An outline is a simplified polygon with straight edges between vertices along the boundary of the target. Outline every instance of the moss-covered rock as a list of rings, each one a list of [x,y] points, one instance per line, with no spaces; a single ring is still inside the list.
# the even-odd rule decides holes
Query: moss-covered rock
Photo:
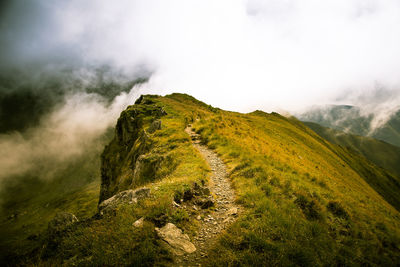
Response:
[[[165,157],[152,152],[153,142],[151,135],[161,127],[161,117],[167,114],[163,108],[156,102],[156,96],[146,96],[140,97],[133,106],[129,106],[126,110],[122,112],[115,128],[115,135],[112,141],[105,149],[102,155],[101,178],[101,187],[99,203],[119,192],[129,188],[155,179],[157,170],[165,159]],[[150,126],[151,131],[148,130]]]

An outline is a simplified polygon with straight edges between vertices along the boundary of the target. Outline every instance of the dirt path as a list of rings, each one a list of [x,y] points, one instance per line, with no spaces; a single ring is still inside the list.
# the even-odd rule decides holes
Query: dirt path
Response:
[[[199,151],[209,165],[212,171],[209,187],[212,194],[216,197],[215,210],[210,213],[206,218],[201,219],[202,222],[197,235],[192,242],[195,246],[197,250],[193,253],[182,257],[178,263],[179,265],[190,266],[202,266],[201,262],[208,256],[208,251],[216,240],[218,235],[232,223],[237,217],[240,212],[240,207],[234,203],[235,193],[230,183],[225,165],[218,155],[206,146],[201,144],[200,136],[194,132],[189,125],[185,130],[191,137],[193,144]]]

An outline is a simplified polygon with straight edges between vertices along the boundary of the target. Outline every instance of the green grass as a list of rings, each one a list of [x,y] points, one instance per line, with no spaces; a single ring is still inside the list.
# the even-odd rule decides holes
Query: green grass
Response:
[[[400,147],[395,146],[390,144],[373,138],[354,135],[342,132],[329,128],[324,127],[312,122],[303,122],[319,135],[330,142],[339,145],[346,147],[364,156],[372,162],[386,169],[398,177],[400,177]]]
[[[341,145],[346,152],[341,154],[342,159],[352,163],[348,164],[365,179],[368,184],[372,187],[380,194],[391,204],[398,210],[400,210],[400,200],[399,196],[400,186],[400,148],[392,145],[369,137],[357,136],[340,132],[333,129],[323,127],[317,124],[307,122],[305,124],[322,137],[334,144]],[[375,167],[372,163],[373,163],[383,168]],[[378,177],[375,171],[381,173]],[[372,169],[376,170],[373,172],[369,171]],[[365,161],[364,157],[369,159]]]
[[[174,208],[172,202],[175,194],[192,186],[194,182],[200,183],[208,180],[209,169],[204,160],[193,146],[188,135],[184,131],[188,119],[178,110],[161,102],[158,98],[153,98],[157,105],[162,105],[168,114],[162,118],[162,129],[150,134],[147,139],[151,146],[151,150],[145,155],[150,162],[164,159],[155,169],[144,169],[138,180],[132,181],[130,175],[123,175],[129,171],[132,164],[127,159],[132,153],[121,154],[127,157],[119,160],[112,159],[116,173],[120,174],[116,183],[116,192],[145,185],[151,189],[151,197],[140,202],[136,205],[128,205],[120,207],[115,216],[108,217],[101,219],[90,218],[81,222],[56,239],[55,246],[45,241],[40,253],[42,255],[40,259],[33,259],[29,257],[23,262],[38,261],[42,264],[52,264],[56,265],[78,259],[90,258],[90,264],[99,265],[138,265],[151,266],[155,264],[171,264],[171,256],[156,236],[154,230],[154,226],[160,226],[166,222],[172,222],[191,236],[193,236],[199,224],[195,218],[197,214],[190,214],[185,211]],[[116,152],[125,149],[126,143],[119,144],[115,138],[110,144],[103,157],[116,157]],[[150,108],[143,106],[139,108],[142,115],[140,128],[147,129],[152,120],[149,112]],[[141,217],[145,217],[145,226],[142,230],[134,228],[131,224]],[[133,109],[137,110],[138,106],[131,106],[122,114],[127,114]],[[71,204],[79,207],[76,197]],[[138,144],[132,144],[132,152],[136,149]],[[96,214],[92,210],[92,215]]]
[[[294,118],[285,118],[276,113],[270,114],[259,112],[248,114],[202,109],[195,115],[201,118],[194,125],[207,144],[218,152],[231,170],[230,176],[238,194],[237,201],[246,208],[245,214],[222,237],[209,258],[209,265],[336,265],[369,264],[392,265],[399,261],[399,213],[365,181],[373,177],[378,187],[385,182],[385,172],[370,163],[364,166],[367,161],[345,149],[334,145],[321,138]],[[174,95],[169,97],[182,103],[187,104],[187,96]],[[185,108],[191,111],[195,110],[192,103],[188,103]],[[376,226],[384,224],[383,231]],[[368,171],[371,177],[365,176]]]
[[[237,194],[237,201],[244,209],[243,214],[219,238],[209,255],[207,266],[260,266],[281,265],[285,266],[354,265],[396,265],[400,260],[400,214],[388,201],[389,196],[398,201],[400,196],[386,192],[385,171],[347,149],[330,143],[316,134],[295,118],[287,118],[275,113],[269,114],[259,111],[248,114],[224,111],[205,104],[187,95],[174,94],[164,97],[151,96],[154,105],[162,107],[169,114],[161,118],[163,128],[150,135],[151,149],[146,155],[156,158],[170,158],[174,164],[168,163],[140,177],[140,181],[133,181],[130,175],[119,175],[116,192],[143,185],[151,188],[152,196],[134,205],[121,206],[114,216],[101,219],[89,219],[69,229],[65,235],[60,236],[56,246],[43,252],[47,257],[40,258],[39,262],[43,264],[56,264],[73,259],[86,259],[93,265],[172,265],[172,256],[162,247],[153,230],[156,225],[172,221],[192,238],[198,229],[197,214],[181,211],[172,206],[172,200],[195,182],[208,181],[209,169],[205,162],[192,145],[184,129],[188,123],[192,124],[204,143],[217,152],[227,165],[230,178]],[[114,161],[116,174],[129,171],[129,156]],[[132,227],[132,222],[144,216],[146,224],[142,230]],[[114,141],[108,157],[117,156],[111,151],[118,151],[122,148]],[[140,127],[147,128],[152,119],[145,116]],[[80,207],[71,201],[70,206]]]

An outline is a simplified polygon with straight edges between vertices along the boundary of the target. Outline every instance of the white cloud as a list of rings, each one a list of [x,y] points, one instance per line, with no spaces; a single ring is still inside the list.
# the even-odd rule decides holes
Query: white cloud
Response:
[[[31,59],[51,62],[53,56],[91,65],[109,64],[130,74],[132,69],[144,67],[152,71],[151,81],[141,87],[140,92],[163,94],[174,92],[185,92],[215,106],[230,110],[247,111],[258,109],[269,111],[282,109],[296,112],[310,105],[332,103],[359,104],[367,112],[376,112],[374,126],[379,125],[399,107],[400,85],[400,2],[396,0],[329,0],[325,1],[309,0],[201,0],[91,1],[47,1],[41,0],[28,4],[19,1],[6,17],[9,27],[0,29],[2,35],[1,44],[6,44],[15,50],[2,50],[2,57],[11,60],[19,55],[25,60]],[[136,88],[129,93],[118,96],[110,107],[97,96],[88,94],[79,94],[68,97],[66,102],[45,118],[40,125],[23,136],[18,134],[0,136],[0,178],[37,169],[37,161],[51,162],[44,167],[50,170],[57,164],[82,153],[110,126],[114,125],[120,111],[133,102],[140,91]],[[377,91],[375,86],[376,82],[389,89]]]
[[[28,172],[38,174],[41,179],[49,179],[53,178],[53,173],[67,167],[67,163],[76,159],[91,150],[102,150],[102,144],[98,142],[103,133],[110,127],[114,126],[121,111],[134,101],[139,96],[140,88],[134,87],[129,94],[123,93],[115,98],[113,102],[109,104],[97,94],[93,94],[79,93],[65,97],[65,103],[60,104],[55,110],[47,115],[38,126],[30,129],[23,134],[17,133],[1,134],[0,139],[0,182],[7,178],[17,175],[21,175]]]
[[[73,49],[88,63],[109,63],[126,69],[144,65],[154,70],[151,85],[151,92],[186,92],[214,105],[229,109],[244,111],[260,108],[266,110],[281,108],[288,110],[299,109],[312,104],[329,102],[345,90],[368,88],[377,81],[390,87],[399,87],[400,73],[400,30],[400,2],[393,0],[374,1],[370,0],[330,0],[326,1],[272,0],[221,0],[217,1],[209,0],[197,1],[193,0],[101,1],[73,1],[39,2],[46,6],[43,18],[51,17],[52,26],[42,34],[53,36],[50,46]],[[44,47],[49,39],[42,36]]]

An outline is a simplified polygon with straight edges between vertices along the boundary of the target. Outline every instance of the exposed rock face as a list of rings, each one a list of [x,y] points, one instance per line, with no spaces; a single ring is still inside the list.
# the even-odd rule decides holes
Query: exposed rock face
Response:
[[[164,227],[160,228],[156,228],[156,231],[159,237],[163,240],[168,244],[168,246],[173,253],[179,256],[184,254],[187,253],[192,253],[196,251],[196,247],[190,241],[190,239],[187,234],[183,234],[181,230],[171,223],[167,223]]]
[[[140,189],[132,190],[127,190],[120,192],[117,194],[106,200],[105,200],[99,204],[99,213],[102,215],[109,213],[110,213],[116,209],[118,205],[122,204],[123,203],[127,203],[131,204],[133,203],[137,203],[137,201],[150,195],[150,189],[146,188],[138,188]]]
[[[155,102],[156,96],[145,95],[140,97],[133,106],[129,106],[126,110],[122,112],[115,128],[115,135],[110,144],[106,146],[102,156],[101,179],[101,186],[99,203],[121,191],[129,189],[132,184],[143,184],[142,180],[151,181],[156,175],[157,170],[165,159],[162,155],[157,155],[151,152],[153,144],[152,134],[161,128],[161,117],[167,114],[162,107]]]
[[[51,235],[62,231],[68,227],[69,226],[79,221],[78,220],[77,218],[74,214],[66,212],[60,212],[56,214],[56,216],[49,222],[48,227],[48,231]]]

